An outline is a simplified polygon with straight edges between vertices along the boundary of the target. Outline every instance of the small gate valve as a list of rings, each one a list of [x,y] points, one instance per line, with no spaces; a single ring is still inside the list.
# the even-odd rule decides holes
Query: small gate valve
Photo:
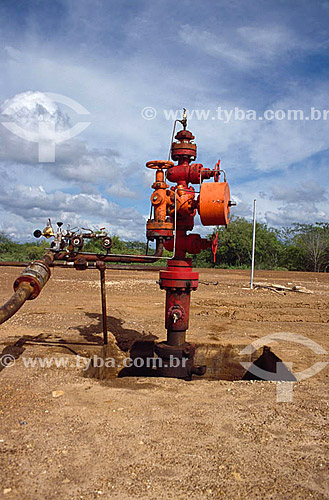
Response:
[[[184,311],[182,307],[178,304],[176,304],[169,308],[168,313],[169,316],[172,320],[175,325],[179,320],[180,320],[184,318]]]
[[[38,238],[42,236],[43,236],[48,239],[55,235],[51,222],[51,221],[50,217],[47,221],[47,224],[43,231],[38,230],[38,229],[34,231],[33,236],[34,234],[34,237]]]
[[[151,201],[154,212],[154,216],[147,221],[147,239],[152,241],[156,238],[170,239],[173,235],[173,220],[169,217],[170,209],[174,206],[173,195],[169,189],[169,185],[165,181],[164,170],[168,169],[174,166],[174,163],[169,161],[155,160],[146,163],[146,167],[157,171],[155,181],[152,185],[154,191],[151,196]]]

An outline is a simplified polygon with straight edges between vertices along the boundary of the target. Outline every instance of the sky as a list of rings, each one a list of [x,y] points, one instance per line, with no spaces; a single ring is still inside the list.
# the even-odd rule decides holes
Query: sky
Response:
[[[148,217],[153,173],[144,167],[148,160],[167,159],[175,112],[185,107],[189,113],[188,127],[194,134],[198,149],[198,162],[213,168],[219,157],[231,187],[231,198],[237,202],[231,213],[251,218],[253,201],[257,199],[257,219],[277,229],[294,223],[329,222],[329,110],[329,86],[329,0],[232,0],[228,1],[216,0],[132,0],[0,0],[0,229],[17,241],[33,241],[32,230],[44,227],[48,218],[76,226],[96,229],[102,227],[125,239],[145,240],[145,223]],[[55,145],[55,162],[40,161],[39,145],[15,134],[3,124],[9,122],[40,136],[40,121],[60,135],[83,121],[90,124],[77,135]],[[301,110],[305,119],[288,119],[289,110]],[[212,233],[212,228],[203,228],[197,218],[195,231],[203,234]],[[86,110],[85,115],[70,106],[69,98]],[[279,113],[272,119],[263,118],[268,111]]]

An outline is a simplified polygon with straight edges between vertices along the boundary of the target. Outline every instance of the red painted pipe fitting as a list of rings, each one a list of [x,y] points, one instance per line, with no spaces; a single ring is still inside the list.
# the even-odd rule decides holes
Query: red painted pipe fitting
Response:
[[[167,174],[167,180],[180,184],[183,182],[194,184],[198,184],[202,181],[206,179],[210,179],[215,174],[212,170],[208,168],[204,168],[202,164],[199,163],[189,164],[188,161],[184,161],[184,162],[172,167],[168,169]]]
[[[199,254],[201,251],[211,247],[212,241],[204,238],[197,234],[193,234],[185,235],[187,234],[182,234],[178,230],[176,240],[176,247],[179,251],[186,252],[190,254]],[[174,244],[173,239],[164,242],[164,245],[167,251],[172,251]]]

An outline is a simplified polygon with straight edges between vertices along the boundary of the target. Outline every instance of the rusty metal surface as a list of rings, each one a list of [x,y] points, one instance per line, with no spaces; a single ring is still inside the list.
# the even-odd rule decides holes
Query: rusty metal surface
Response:
[[[24,269],[19,277],[15,280],[14,285],[15,292],[19,287],[21,283],[30,283],[33,289],[33,291],[29,297],[29,300],[35,299],[39,294],[47,282],[50,276],[50,269],[48,265],[40,261],[35,261],[30,264]]]
[[[22,283],[17,290],[12,296],[4,305],[0,307],[0,325],[6,321],[16,313],[22,306],[29,297],[33,291],[33,287],[28,283]]]
[[[58,252],[54,252],[54,259],[59,261],[74,262],[76,260],[81,258],[88,262],[94,262],[98,261],[107,262],[137,263],[149,263],[158,261],[161,257],[163,253],[163,243],[161,240],[157,240],[156,249],[154,254],[150,256],[144,255],[133,255],[101,254],[97,254],[84,252],[74,253]]]
[[[10,261],[0,261],[0,267],[26,267],[29,263],[30,262],[26,262]]]
[[[50,277],[50,272],[49,265],[54,261],[54,256],[52,252],[48,252],[39,260],[31,263],[21,274],[14,283],[14,287],[15,293],[4,305],[0,307],[0,324],[7,320],[20,309],[27,299],[28,300],[35,298],[39,293]]]
[[[100,271],[101,293],[102,315],[102,320],[103,336],[105,346],[108,342],[107,321],[107,317],[106,294],[106,288],[105,273],[106,267],[105,263],[101,261],[97,261],[96,264],[96,268]]]
[[[22,272],[19,277],[15,280],[14,287],[15,293],[21,285],[25,283],[29,283],[32,286],[33,290],[29,296],[29,300],[35,299],[39,294],[49,279],[51,274],[50,268],[50,264],[54,261],[54,252],[49,251],[40,259],[30,263]]]
[[[169,345],[165,342],[156,343],[155,352],[162,361],[158,366],[156,372],[158,376],[179,378],[185,380],[191,380],[193,375],[203,376],[206,371],[206,366],[194,366],[195,346],[196,345],[188,343],[181,344],[180,346],[173,346]]]
[[[149,265],[145,264],[135,265],[123,265],[119,264],[115,265],[106,265],[106,269],[115,270],[145,271],[149,271],[154,272],[159,271],[165,268],[165,264],[161,265]],[[6,261],[0,261],[0,267],[26,267],[30,262]],[[75,263],[71,262],[64,262],[56,261],[51,264],[50,268],[51,267],[68,268],[73,268]],[[88,262],[88,266],[87,269],[93,269],[96,267],[94,262]]]

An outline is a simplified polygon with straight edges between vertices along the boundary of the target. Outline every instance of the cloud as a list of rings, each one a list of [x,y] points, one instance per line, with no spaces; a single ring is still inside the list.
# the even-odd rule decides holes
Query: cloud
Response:
[[[325,188],[314,181],[304,182],[299,186],[283,185],[277,185],[273,186],[272,191],[270,198],[276,200],[284,201],[290,203],[303,203],[327,201],[328,199],[326,195],[327,192]]]
[[[238,64],[244,68],[249,68],[255,64],[252,56],[242,49],[237,47],[230,46],[229,44],[222,41],[215,35],[205,30],[200,30],[200,28],[187,25],[183,25],[180,33],[180,37],[183,42],[192,47],[196,48],[202,52],[205,52],[207,55],[223,59],[233,64]]]
[[[38,224],[49,217],[75,225],[87,224],[99,227],[99,222],[124,238],[141,239],[144,229],[144,218],[135,208],[123,207],[109,200],[100,194],[100,185],[115,199],[126,198],[136,198],[136,192],[126,186],[125,177],[130,166],[123,163],[116,152],[109,148],[91,148],[85,140],[74,139],[59,145],[56,151],[56,161],[52,163],[38,164],[36,151],[37,145],[19,138],[0,125],[0,170],[3,182],[0,189],[0,204],[5,211],[1,228],[9,232],[14,237],[25,233],[28,240],[32,229],[31,225]],[[38,130],[38,122],[44,121],[53,123],[57,130],[65,130],[71,126],[70,117],[61,110],[45,93],[29,91],[16,95],[2,104],[1,109],[4,118],[30,130]],[[70,193],[74,186],[80,189],[79,193]],[[29,179],[30,185],[23,182]],[[134,180],[134,172],[130,177]]]
[[[312,203],[288,203],[278,208],[275,212],[269,211],[265,212],[265,219],[269,225],[279,227],[292,225],[294,223],[311,223],[329,221],[328,214],[324,211],[319,209]]]
[[[143,216],[134,208],[123,208],[116,204],[99,195],[78,194],[74,195],[57,191],[53,193],[46,192],[42,186],[33,188],[25,185],[16,185],[8,189],[0,188],[0,203],[9,212],[31,223],[38,224],[49,217],[55,220],[61,220],[72,225],[77,225],[77,221],[88,220],[94,227],[99,226],[100,221],[106,221],[105,226],[115,230],[116,235],[119,231],[123,235],[122,227],[130,234],[134,235],[134,239],[138,238],[145,223]]]
[[[120,182],[116,184],[112,184],[109,188],[105,189],[108,194],[117,196],[122,197],[131,198],[135,198],[137,197],[136,192],[132,191],[129,187],[125,186],[122,182]]]
[[[260,114],[266,109],[303,109],[306,114],[311,106],[327,109],[327,63],[328,31],[324,1],[317,5],[305,3],[292,7],[289,3],[226,1],[205,1],[191,6],[191,2],[135,2],[129,8],[124,4],[99,0],[96,8],[86,1],[61,3],[54,0],[51,11],[28,9],[22,10],[9,9],[0,37],[6,49],[0,50],[0,99],[12,99],[13,120],[32,120],[36,127],[39,119],[51,119],[56,127],[70,127],[77,118],[64,107],[45,101],[40,92],[25,93],[26,89],[43,89],[65,95],[78,101],[90,111],[92,125],[81,135],[56,147],[56,164],[39,164],[37,145],[17,138],[0,125],[0,167],[3,189],[16,196],[31,198],[25,189],[32,187],[35,207],[19,208],[2,193],[3,218],[21,234],[29,234],[31,221],[45,216],[51,208],[42,197],[49,197],[54,204],[53,217],[63,213],[67,219],[85,220],[106,225],[105,216],[123,233],[136,230],[131,222],[116,222],[114,211],[135,210],[141,218],[148,212],[153,174],[145,169],[146,160],[167,158],[172,125],[163,115],[163,109],[215,109],[219,106],[226,109],[256,109]],[[236,121],[225,124],[216,119],[190,120],[189,127],[195,135],[198,146],[198,160],[211,168],[220,156],[231,183],[232,195],[240,200],[233,213],[250,216],[253,198],[257,198],[259,215],[264,220],[285,224],[291,216],[319,217],[329,212],[327,194],[314,187],[315,203],[308,212],[302,198],[312,195],[299,181],[313,182],[324,189],[328,186],[328,124],[324,120],[304,122],[290,121],[256,122]],[[154,106],[158,113],[156,120],[144,121],[140,114],[144,106]],[[6,7],[0,4],[0,16],[5,19]],[[139,225],[139,238],[143,239],[145,226]],[[18,117],[18,104],[23,104],[24,112]],[[84,207],[91,211],[90,217],[83,211]],[[45,193],[37,191],[42,185]],[[111,202],[118,208],[110,209]]]
[[[39,122],[41,121],[51,122],[55,124],[57,128],[63,129],[69,125],[69,117],[60,110],[56,104],[47,94],[37,91],[26,91],[16,95],[12,98],[5,100],[0,107],[1,112],[4,118],[9,118],[23,126],[32,128],[37,131]]]
[[[52,193],[47,193],[42,186],[34,187],[16,184],[13,188],[0,188],[0,201],[14,213],[28,217],[34,217],[38,214],[46,216],[49,211],[53,213],[57,211],[63,211],[69,213],[77,213],[93,215],[104,217],[114,218],[118,221],[124,221],[141,218],[140,214],[134,209],[120,207],[116,204],[107,200],[100,195],[76,194],[70,194],[59,191]]]
[[[252,217],[252,203],[248,203],[244,198],[246,198],[244,196],[240,194],[235,194],[237,195],[232,194],[231,197],[232,201],[233,201],[237,204],[231,208],[231,216],[250,218]]]
[[[23,57],[23,55],[21,51],[14,48],[15,47],[9,46],[5,46],[3,50],[4,50],[5,54],[11,59],[18,62],[22,61]]]
[[[298,84],[292,85],[285,97],[268,104],[268,109],[274,110],[283,110],[286,114],[286,119],[258,123],[253,135],[254,140],[249,142],[250,159],[259,169],[267,171],[273,168],[287,169],[290,165],[304,160],[322,151],[326,151],[329,147],[328,124],[327,119],[312,120],[312,108],[322,111],[327,109],[327,86],[321,83],[308,88],[304,87]],[[308,116],[308,120],[288,120],[288,110],[302,110],[304,118]]]
[[[124,175],[128,168],[121,164],[118,153],[109,148],[104,149],[92,148],[83,140],[75,138],[56,145],[56,162],[41,164],[41,167],[54,177],[69,182],[73,185],[77,185],[88,191],[93,190],[95,185],[100,182],[112,182],[116,184],[120,183],[121,189],[113,192],[117,197],[132,196],[133,192],[125,186]],[[29,132],[39,133],[38,127],[41,122],[53,124],[56,132],[65,131],[72,127],[71,120],[49,96],[39,91],[26,91],[6,100],[0,107],[2,114],[2,121],[9,121],[19,125],[23,129]],[[24,140],[0,125],[0,161],[15,163],[20,163],[34,167],[38,167],[38,147],[36,143]]]
[[[310,45],[306,43],[305,39],[300,39],[289,29],[283,25],[262,27],[250,26],[235,27],[229,38],[215,34],[209,31],[200,29],[200,26],[194,26],[186,24],[181,27],[179,34],[182,41],[186,44],[208,55],[222,60],[243,70],[250,70],[264,63],[269,64],[275,59],[297,51],[300,53],[304,50],[310,49]]]

